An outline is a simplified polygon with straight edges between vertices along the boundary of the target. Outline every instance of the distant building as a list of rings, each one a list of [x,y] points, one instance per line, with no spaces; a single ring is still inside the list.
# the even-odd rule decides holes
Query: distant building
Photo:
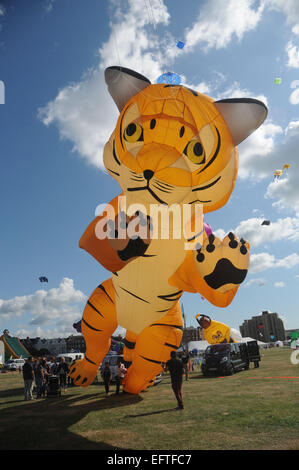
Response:
[[[66,339],[68,352],[71,352],[72,350],[77,351],[84,353],[86,352],[86,346],[85,341],[83,335],[76,335],[74,336],[72,335]]]
[[[200,340],[199,329],[195,327],[191,326],[190,327],[184,328],[183,331],[183,335],[181,343],[181,345],[186,344],[187,344],[191,341],[198,341]]]
[[[54,356],[60,354],[72,352],[79,352],[86,353],[86,346],[84,338],[82,334],[77,335],[72,335],[66,338],[42,339],[38,337],[36,338],[27,338],[21,340],[22,343],[28,350],[33,356],[38,356],[40,351],[48,350],[50,354]],[[111,337],[116,341],[120,341],[123,339],[120,335],[116,337]]]
[[[284,327],[283,321],[279,317],[277,313],[271,313],[267,311],[263,311],[261,315],[252,317],[250,320],[245,320],[241,326],[240,325],[240,330],[242,337],[250,337],[257,340],[264,342],[268,342],[283,341],[286,339],[286,333]]]
[[[21,340],[22,344],[27,348],[32,355],[38,355],[40,351],[47,351],[51,354],[56,355],[68,352],[67,338],[44,339],[38,338],[28,338]]]

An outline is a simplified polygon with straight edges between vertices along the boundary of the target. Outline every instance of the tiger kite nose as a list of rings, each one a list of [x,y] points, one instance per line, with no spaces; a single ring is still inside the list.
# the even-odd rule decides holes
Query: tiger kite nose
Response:
[[[145,179],[148,181],[153,177],[154,173],[152,170],[147,170],[149,169],[145,170],[144,170],[143,174]]]

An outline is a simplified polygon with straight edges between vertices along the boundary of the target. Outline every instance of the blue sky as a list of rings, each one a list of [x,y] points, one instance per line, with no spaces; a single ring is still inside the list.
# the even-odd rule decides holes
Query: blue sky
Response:
[[[180,75],[183,83],[216,99],[247,96],[263,100],[269,108],[268,118],[258,131],[239,146],[239,176],[231,199],[224,208],[205,217],[216,234],[222,237],[231,230],[251,242],[251,266],[247,277],[231,305],[225,309],[215,308],[196,294],[184,294],[182,298],[188,325],[196,326],[195,314],[205,313],[238,329],[243,321],[266,310],[279,313],[287,329],[299,327],[299,184],[298,150],[299,146],[299,32],[299,4],[297,0],[186,0],[124,0],[120,1],[74,0],[0,1],[0,79],[5,85],[5,104],[0,104],[1,142],[1,167],[0,178],[1,222],[0,332],[7,327],[13,336],[63,337],[74,333],[73,322],[81,318],[85,301],[98,284],[109,277],[109,273],[77,245],[80,237],[93,218],[97,205],[109,201],[120,192],[118,185],[103,169],[102,150],[114,127],[118,113],[104,83],[103,72],[108,65],[122,65],[145,75],[154,83],[161,72],[174,71]],[[274,181],[273,172],[288,163],[292,166],[278,181]],[[178,40],[186,42],[183,50],[175,47]],[[50,282],[41,284],[38,276],[47,276]],[[271,226],[260,226],[264,219],[271,220]],[[276,77],[283,79],[280,85],[273,83]]]

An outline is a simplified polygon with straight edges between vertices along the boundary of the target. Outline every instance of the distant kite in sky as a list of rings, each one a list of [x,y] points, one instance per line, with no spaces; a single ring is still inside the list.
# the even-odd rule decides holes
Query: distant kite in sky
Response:
[[[167,72],[158,77],[157,82],[159,84],[180,85],[179,84],[181,83],[181,79],[179,75],[175,73],[171,72]]]
[[[39,278],[40,282],[48,282],[48,281],[47,277],[42,276],[40,277]]]
[[[279,179],[282,175],[284,170],[288,170],[290,168],[290,164],[284,164],[284,165],[282,169],[283,170],[275,170],[274,175],[274,179]]]
[[[261,225],[270,225],[270,220],[264,220]]]
[[[177,46],[179,49],[183,49],[185,45],[185,43],[181,41],[178,41]]]
[[[281,84],[282,83],[282,79],[280,78],[275,78],[274,81],[275,84]]]
[[[282,175],[283,171],[281,170],[275,170],[274,175],[274,179],[277,179]]]

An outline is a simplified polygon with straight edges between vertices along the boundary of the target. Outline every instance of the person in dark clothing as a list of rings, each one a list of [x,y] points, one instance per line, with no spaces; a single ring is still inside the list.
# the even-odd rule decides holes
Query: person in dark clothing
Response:
[[[43,360],[42,359],[35,370],[35,375],[37,398],[45,397],[46,387],[46,380],[47,374],[46,365],[46,361]]]
[[[178,402],[178,406],[177,409],[184,409],[182,395],[182,384],[184,369],[184,365],[181,359],[177,358],[176,352],[172,350],[171,355],[171,360],[167,361],[165,370],[169,370],[171,378],[171,382],[173,391]]]
[[[69,371],[69,368],[66,362],[64,357],[62,357],[61,360],[60,364],[58,364],[57,371],[58,372],[56,372],[60,379],[60,387],[64,389],[65,392],[66,390],[66,381],[67,375]]]
[[[25,363],[22,370],[23,374],[24,384],[24,398],[26,401],[29,400],[33,400],[32,392],[33,388],[34,380],[35,379],[32,360],[32,357],[29,357]]]
[[[184,353],[181,358],[184,366],[185,376],[187,382],[188,380],[189,364],[189,360],[190,356],[189,356],[188,352],[184,352]]]
[[[101,374],[103,379],[106,393],[106,396],[108,396],[109,392],[109,388],[111,380],[111,375],[112,377],[111,371],[109,366],[109,362],[106,362],[105,365],[104,369],[102,370],[102,374]]]

